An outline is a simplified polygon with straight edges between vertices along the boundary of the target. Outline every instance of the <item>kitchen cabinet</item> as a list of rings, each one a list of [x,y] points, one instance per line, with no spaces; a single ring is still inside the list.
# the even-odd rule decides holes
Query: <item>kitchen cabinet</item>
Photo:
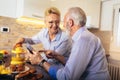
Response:
[[[45,9],[51,6],[51,1],[49,0],[24,0],[24,7],[23,16],[33,17],[37,16],[35,17],[43,18]]]
[[[0,0],[0,16],[3,16],[16,18],[21,16],[23,12],[23,5],[24,1],[23,3],[24,0]]]
[[[63,21],[64,16],[66,12],[69,9],[67,8],[74,7],[81,7],[85,12],[87,16],[88,21],[86,22],[89,24],[86,24],[90,27],[92,27],[99,28],[100,20],[99,22],[100,18],[100,14],[101,0],[94,0],[90,1],[86,0],[1,0],[0,7],[0,16],[6,16],[16,18],[18,18],[22,16],[33,17],[38,16],[35,18],[42,18],[43,20],[44,14],[45,9],[52,6],[56,7],[60,10],[61,14],[61,20]],[[64,5],[63,3],[64,1]]]

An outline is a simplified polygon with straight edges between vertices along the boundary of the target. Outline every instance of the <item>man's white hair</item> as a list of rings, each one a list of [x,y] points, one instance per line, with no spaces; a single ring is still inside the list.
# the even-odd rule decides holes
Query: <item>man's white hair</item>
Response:
[[[74,20],[74,22],[76,25],[80,25],[81,27],[85,25],[86,23],[86,14],[85,13],[81,8],[77,7],[73,7],[69,9],[68,12],[68,16],[69,20],[70,18]]]

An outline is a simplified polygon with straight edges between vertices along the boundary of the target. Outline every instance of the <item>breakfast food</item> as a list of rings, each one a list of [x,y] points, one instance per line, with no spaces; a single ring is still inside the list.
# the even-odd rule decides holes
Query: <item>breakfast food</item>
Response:
[[[8,51],[6,50],[0,50],[0,54],[5,54],[3,55],[8,54]]]
[[[14,64],[16,65],[11,64],[10,67],[11,71],[14,72],[18,72],[26,70],[25,69],[25,68],[24,64]]]
[[[14,46],[16,47],[22,47],[22,44],[19,44],[19,43]]]
[[[4,65],[0,65],[0,74],[11,74],[11,70],[9,68],[5,68],[5,66]]]
[[[19,74],[14,77],[17,79],[22,78],[26,76],[26,77],[31,76],[32,76],[32,74],[36,72],[36,70],[31,68],[31,69],[26,71],[26,72],[19,73]],[[30,78],[26,79],[22,79],[25,80],[29,80],[27,79],[32,80]],[[26,67],[26,68],[30,69],[27,67]],[[37,79],[36,78],[36,80],[37,80]]]
[[[24,69],[24,58],[16,57],[12,57],[11,62],[11,63],[10,67],[12,71],[24,71],[25,67]]]
[[[0,60],[4,59],[3,58],[3,54],[0,53]]]
[[[3,59],[8,56],[8,51],[3,49],[4,50],[0,50],[0,60]]]
[[[10,67],[12,71],[13,72],[17,72],[15,71],[19,72],[20,71],[24,71],[25,70],[24,57],[23,55],[25,51],[24,50],[22,47],[18,46],[16,48],[12,50],[12,53],[16,56],[12,56],[11,60]]]
[[[20,55],[18,54],[24,53],[24,49],[21,47],[17,47],[11,51],[13,52],[12,53],[17,54]]]

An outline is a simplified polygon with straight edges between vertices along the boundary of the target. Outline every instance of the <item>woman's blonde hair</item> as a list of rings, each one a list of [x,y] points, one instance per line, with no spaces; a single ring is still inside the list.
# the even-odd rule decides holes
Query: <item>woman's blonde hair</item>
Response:
[[[44,12],[45,16],[48,16],[50,14],[55,14],[59,16],[60,16],[60,11],[55,7],[51,7],[47,9],[46,8],[45,14]]]

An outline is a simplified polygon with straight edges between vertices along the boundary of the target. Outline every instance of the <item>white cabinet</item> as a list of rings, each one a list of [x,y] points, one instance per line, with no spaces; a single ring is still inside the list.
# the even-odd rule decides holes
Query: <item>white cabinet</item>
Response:
[[[43,18],[44,14],[44,10],[49,7],[50,7],[51,1],[49,0],[0,0],[0,16],[4,16],[16,18],[23,16],[33,17],[33,15],[35,15],[42,16]]]
[[[0,16],[4,16],[16,18],[22,15],[23,11],[23,0],[0,0]]]
[[[33,15],[41,16],[42,18],[44,16],[44,12],[46,8],[50,7],[51,3],[51,1],[49,0],[24,0],[24,7],[23,16],[26,16],[33,17]]]

